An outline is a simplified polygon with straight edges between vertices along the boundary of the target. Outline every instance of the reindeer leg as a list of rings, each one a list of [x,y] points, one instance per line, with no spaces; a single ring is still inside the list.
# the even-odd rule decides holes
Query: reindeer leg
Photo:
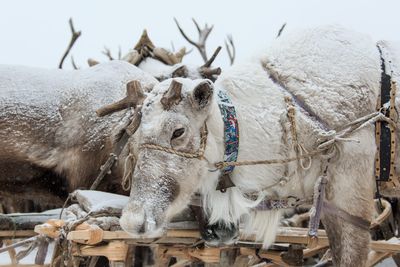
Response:
[[[368,223],[365,227],[360,227],[356,222],[352,222],[347,216],[338,216],[338,212],[335,209],[344,211],[345,213],[362,218],[371,222],[374,209],[374,202],[373,197],[375,190],[375,181],[373,172],[375,149],[374,137],[372,132],[365,129],[352,136],[361,141],[360,143],[350,142],[342,144],[340,148],[340,156],[329,164],[328,171],[328,182],[326,186],[326,202],[335,207],[332,212],[327,210],[323,212],[322,221],[326,229],[332,252],[334,266],[365,266],[368,257],[370,238]]]
[[[332,254],[334,266],[365,266],[368,255],[370,238],[369,231],[360,228],[334,215],[325,215],[323,220],[329,240],[331,251],[332,249]]]

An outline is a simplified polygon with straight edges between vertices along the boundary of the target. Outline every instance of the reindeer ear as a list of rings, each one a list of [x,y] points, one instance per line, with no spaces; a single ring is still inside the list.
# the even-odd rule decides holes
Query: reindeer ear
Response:
[[[200,110],[204,108],[210,104],[212,99],[214,88],[214,87],[211,81],[207,80],[205,80],[195,87],[192,93],[191,100],[192,98],[192,104],[195,108]]]
[[[185,78],[189,77],[188,76],[188,70],[186,66],[184,65],[181,66],[174,70],[172,74],[172,78],[180,77]]]

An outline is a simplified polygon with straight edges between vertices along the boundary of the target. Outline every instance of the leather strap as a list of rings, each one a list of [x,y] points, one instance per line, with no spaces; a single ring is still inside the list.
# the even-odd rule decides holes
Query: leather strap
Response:
[[[133,116],[130,121],[128,125],[124,130],[124,132],[114,147],[113,152],[109,156],[107,160],[100,168],[100,172],[91,186],[89,190],[95,190],[107,174],[110,173],[111,168],[113,167],[119,156],[122,151],[126,145],[130,137],[135,133],[139,126],[142,114],[141,111],[141,106],[138,106],[135,110]]]
[[[329,214],[335,216],[336,216],[364,230],[369,230],[371,223],[367,220],[361,217],[353,215],[340,208],[329,203],[325,201],[323,203],[323,213]]]
[[[375,129],[377,149],[375,164],[375,173],[376,181],[379,182],[383,181],[385,182],[394,179],[395,173],[394,167],[395,151],[395,131],[391,125],[384,121],[377,121],[375,125]],[[392,72],[389,65],[390,59],[385,58],[389,56],[383,44],[378,43],[377,47],[379,51],[381,60],[381,89],[379,97],[378,96],[377,110],[381,110],[388,118],[392,118],[395,112],[394,108],[395,86],[392,81]]]

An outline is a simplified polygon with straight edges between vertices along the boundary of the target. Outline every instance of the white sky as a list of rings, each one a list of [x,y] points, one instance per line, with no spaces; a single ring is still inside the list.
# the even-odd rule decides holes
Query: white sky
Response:
[[[82,0],[0,0],[0,64],[18,64],[51,68],[56,68],[70,38],[70,32],[68,24],[69,17],[73,17],[75,28],[82,31],[82,35],[71,52],[79,66],[86,67],[86,59],[90,57],[103,61],[107,59],[101,52],[104,46],[108,46],[116,57],[120,45],[124,53],[136,43],[143,29],[147,29],[151,38],[156,46],[170,48],[172,40],[176,48],[183,46],[190,47],[180,35],[172,19],[175,15],[187,33],[197,39],[197,33],[191,21],[192,16],[202,25],[206,22],[215,26],[207,44],[209,56],[218,45],[223,45],[226,34],[232,34],[236,45],[238,61],[247,58],[266,47],[276,34],[282,23],[287,22],[286,30],[302,27],[332,23],[339,24],[369,34],[375,39],[399,39],[400,20],[399,16],[400,2],[393,0],[353,0],[318,1],[314,0],[283,0],[279,1],[255,0],[240,1],[232,0],[204,0],[190,1],[176,0],[160,1],[132,0],[126,1]],[[184,61],[194,64],[203,62],[195,49]],[[228,58],[224,48],[215,64],[224,67],[228,65]],[[65,68],[72,68],[69,57],[65,63]]]

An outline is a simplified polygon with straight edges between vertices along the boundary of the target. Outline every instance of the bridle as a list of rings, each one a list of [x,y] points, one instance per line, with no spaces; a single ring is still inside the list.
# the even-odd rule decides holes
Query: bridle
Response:
[[[196,159],[203,160],[204,158],[205,148],[206,150],[208,132],[206,123],[204,123],[204,124],[200,130],[200,142],[199,149],[195,152],[190,152],[180,151],[175,149],[171,147],[167,147],[163,146],[153,143],[146,143],[142,144],[139,146],[139,150],[148,149],[162,151],[167,153],[176,155],[182,157],[192,159]]]

